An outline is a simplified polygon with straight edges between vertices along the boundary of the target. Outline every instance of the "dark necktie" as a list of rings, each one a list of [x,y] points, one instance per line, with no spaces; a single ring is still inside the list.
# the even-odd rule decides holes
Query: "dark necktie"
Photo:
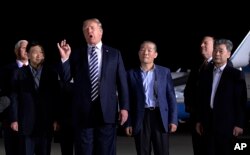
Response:
[[[39,75],[39,71],[34,69],[32,69],[32,73],[34,78],[35,86],[36,91],[39,87],[40,78]]]
[[[99,88],[98,79],[98,61],[97,52],[95,51],[96,47],[91,47],[90,57],[89,62],[89,70],[91,85],[91,100],[94,101],[98,96],[98,86]]]

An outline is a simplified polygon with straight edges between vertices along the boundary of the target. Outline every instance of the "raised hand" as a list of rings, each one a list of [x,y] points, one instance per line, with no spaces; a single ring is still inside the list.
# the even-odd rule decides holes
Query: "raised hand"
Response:
[[[69,44],[68,45],[65,39],[60,42],[62,43],[57,43],[57,46],[59,50],[60,54],[62,60],[67,60],[69,57],[71,53],[71,48]]]

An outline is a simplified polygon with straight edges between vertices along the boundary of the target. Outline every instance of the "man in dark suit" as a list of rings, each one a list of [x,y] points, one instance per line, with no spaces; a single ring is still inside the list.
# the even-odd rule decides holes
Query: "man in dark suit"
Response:
[[[196,105],[198,94],[197,90],[199,81],[198,80],[201,72],[203,72],[207,67],[209,62],[210,63],[211,63],[213,50],[214,38],[210,36],[204,36],[201,42],[200,49],[200,53],[203,59],[201,64],[192,68],[187,81],[186,86],[184,90],[184,98],[185,108],[186,112],[190,113],[190,125],[192,135],[192,139],[193,149],[194,155],[201,155],[201,150],[202,148],[201,143],[201,139],[202,137],[197,133],[195,128],[196,122],[196,115],[197,109]]]
[[[198,133],[204,137],[203,143],[205,147],[203,154],[214,155],[220,155],[218,154],[228,155],[232,154],[233,148],[234,148],[233,139],[243,133],[244,124],[245,120],[245,110],[247,99],[247,95],[246,84],[243,72],[239,70],[234,68],[227,63],[229,57],[230,57],[233,46],[232,41],[224,39],[220,39],[215,41],[213,53],[213,59],[214,65],[209,65],[208,69],[201,74],[200,81],[198,91],[198,101],[197,120],[196,129]]]
[[[57,72],[46,64],[44,62],[45,57],[44,52],[42,45],[36,42],[32,42],[28,44],[27,49],[29,60],[29,65],[21,68],[15,71],[13,77],[12,82],[11,105],[10,109],[11,121],[11,128],[18,133],[20,139],[19,142],[20,154],[23,155],[34,155],[32,154],[46,155],[50,154],[50,149],[51,139],[53,131],[53,124],[56,117],[56,105],[59,101],[58,98],[59,86]]]
[[[15,62],[8,64],[1,69],[2,74],[1,75],[1,81],[3,85],[2,88],[3,95],[4,95],[9,98],[10,97],[11,89],[11,79],[14,72],[16,70],[21,67],[25,65],[28,65],[28,58],[26,50],[27,44],[28,46],[28,41],[26,40],[19,40],[15,45],[14,50],[16,57],[16,58]],[[6,155],[18,155],[19,151],[18,150],[18,142],[19,144],[18,136],[17,132],[13,131],[10,127],[10,117],[9,119],[10,106],[8,106],[3,112],[1,115],[1,120],[3,123],[3,134],[5,150]]]
[[[62,66],[61,79],[68,83],[72,76],[74,84],[73,89],[73,120],[75,136],[75,147],[76,155],[80,155],[84,154],[89,155],[95,154],[110,155],[116,154],[116,125],[118,113],[118,102],[120,107],[119,116],[121,126],[127,120],[129,104],[128,97],[128,88],[127,84],[126,73],[120,51],[103,44],[101,40],[103,33],[102,25],[99,20],[94,18],[84,21],[83,26],[83,32],[87,45],[87,46],[75,51],[71,52],[71,47],[67,44],[65,39],[59,44],[57,44],[59,49],[62,61]],[[96,67],[92,65],[96,63]]]
[[[139,51],[140,67],[133,69],[128,72],[128,79],[130,98],[130,107],[129,120],[127,125],[126,123],[126,134],[135,138],[136,150],[138,155],[147,155],[151,154],[151,145],[153,145],[154,155],[169,155],[169,133],[175,132],[177,128],[177,105],[171,73],[169,69],[158,65],[154,64],[154,59],[158,56],[156,45],[151,41],[146,41],[142,43]]]

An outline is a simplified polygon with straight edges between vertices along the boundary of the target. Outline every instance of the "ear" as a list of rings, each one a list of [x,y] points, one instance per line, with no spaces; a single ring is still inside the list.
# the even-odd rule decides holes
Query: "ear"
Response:
[[[154,58],[157,58],[158,54],[158,52],[155,52],[155,54]]]
[[[228,54],[227,55],[228,60],[229,59],[231,55],[231,52],[227,52]]]

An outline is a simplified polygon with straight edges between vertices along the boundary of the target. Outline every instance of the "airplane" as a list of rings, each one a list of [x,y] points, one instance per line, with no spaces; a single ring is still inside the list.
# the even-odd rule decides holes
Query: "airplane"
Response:
[[[171,75],[173,80],[175,92],[177,102],[178,114],[178,119],[180,123],[184,123],[188,120],[189,116],[189,112],[188,114],[185,110],[184,97],[184,91],[188,78],[190,71],[184,72],[180,72],[181,68],[175,72],[171,72]]]
[[[245,76],[247,88],[247,95],[248,99],[247,108],[249,108],[250,110],[250,64],[249,66],[250,58],[250,30],[233,53],[230,58],[231,61],[234,67],[241,70],[245,73]],[[172,78],[174,83],[176,98],[177,99],[178,115],[179,123],[186,123],[189,117],[189,113],[185,112],[184,95],[184,91],[185,87],[190,71],[189,69],[187,72],[181,72],[181,68],[175,72],[171,72]],[[247,116],[250,120],[250,114],[248,114],[249,116]]]

